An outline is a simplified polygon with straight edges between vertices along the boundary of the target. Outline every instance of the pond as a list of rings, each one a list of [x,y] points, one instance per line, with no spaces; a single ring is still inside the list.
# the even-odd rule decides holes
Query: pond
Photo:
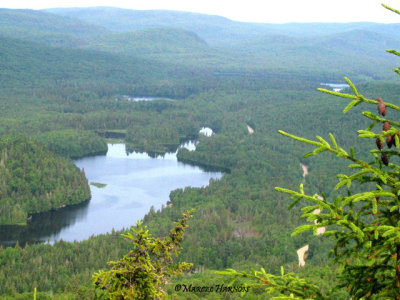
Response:
[[[88,181],[96,184],[90,185],[92,196],[91,200],[79,205],[71,206],[50,212],[33,215],[27,226],[0,226],[0,243],[4,245],[13,245],[17,239],[21,244],[28,242],[48,241],[52,243],[56,240],[73,241],[80,241],[88,238],[92,235],[96,235],[130,227],[138,220],[142,219],[152,206],[157,210],[167,203],[171,191],[178,188],[190,187],[200,187],[208,185],[210,179],[217,179],[224,175],[220,172],[207,172],[198,167],[185,164],[177,161],[176,153],[168,153],[162,157],[151,158],[147,153],[135,153],[127,154],[125,144],[109,144],[107,154],[79,159],[74,162],[79,168],[84,169]],[[193,150],[195,146],[189,142],[183,145]]]
[[[170,101],[175,101],[177,100],[165,97],[136,97],[127,95],[123,95],[121,96],[116,98],[117,100],[132,101],[134,102],[147,101],[163,100]]]
[[[209,137],[213,135],[214,135],[214,131],[210,128],[208,127],[202,127],[199,132],[199,134],[201,134],[205,136]]]
[[[338,92],[342,91],[344,89],[349,87],[349,85],[348,84],[334,83],[320,83],[320,85],[326,86],[330,87],[333,91]]]

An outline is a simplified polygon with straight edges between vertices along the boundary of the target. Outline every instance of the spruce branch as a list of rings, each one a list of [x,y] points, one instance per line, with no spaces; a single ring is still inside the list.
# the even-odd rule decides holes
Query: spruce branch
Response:
[[[387,122],[391,125],[395,126],[400,127],[400,123],[395,121],[390,120],[385,118],[380,117],[377,115],[373,113],[368,111],[365,111],[361,114],[368,118],[372,120],[377,121],[383,123]]]
[[[400,14],[400,11],[388,6],[388,5],[382,3],[381,5],[385,8],[397,14]]]
[[[353,99],[354,101],[349,104],[349,108],[345,108],[346,112],[352,107],[357,105],[361,103],[362,102],[373,104],[377,104],[380,102],[379,101],[371,99],[365,98],[363,95],[359,94],[354,84],[346,77],[344,77],[345,80],[350,86],[353,91],[354,95],[343,93],[333,91],[322,88],[318,88],[317,90],[321,92],[342,98]],[[400,111],[400,107],[391,103],[389,103],[385,101],[385,106],[395,110]],[[399,55],[400,53],[396,51],[392,50],[387,50],[388,52],[393,53],[399,53],[395,55]],[[399,69],[397,71],[400,73]]]
[[[386,52],[399,56],[400,56],[400,52],[392,49],[387,49]]]
[[[339,147],[333,135],[329,134],[332,146],[323,137],[317,136],[316,141],[293,135],[283,131],[278,132],[283,135],[306,144],[312,145],[316,148],[302,157],[308,157],[327,151],[351,161],[350,168],[357,171],[353,175],[338,174],[339,183],[335,187],[347,186],[347,195],[338,195],[332,202],[324,196],[322,201],[317,195],[312,196],[305,194],[303,184],[298,191],[277,187],[275,190],[289,194],[293,200],[289,207],[291,208],[303,199],[310,205],[302,208],[302,217],[315,224],[305,224],[297,228],[292,235],[296,235],[311,230],[315,231],[320,227],[329,227],[330,231],[325,231],[322,236],[331,238],[334,242],[334,246],[330,253],[334,257],[334,261],[341,264],[340,277],[341,283],[336,287],[346,287],[352,299],[400,299],[400,165],[388,162],[392,155],[400,155],[400,151],[384,149],[386,140],[388,149],[394,145],[400,149],[400,123],[386,118],[387,107],[400,112],[400,107],[391,103],[383,102],[381,98],[369,99],[360,94],[355,86],[349,79],[345,78],[354,95],[322,89],[317,90],[334,96],[351,100],[345,108],[344,113],[363,102],[375,106],[381,116],[366,111],[362,114],[372,121],[366,130],[358,130],[359,138],[375,138],[374,149],[369,152],[375,157],[373,161],[368,163],[356,158],[352,146],[349,155],[343,148]],[[258,273],[240,273],[233,270],[227,272],[231,275],[252,278],[273,291],[279,291],[282,295],[278,299],[305,299],[309,297],[313,299],[323,299],[321,294],[312,293],[312,287],[305,286],[298,279],[285,277],[283,270],[280,276],[276,278],[262,270]],[[368,185],[365,191],[352,194],[351,190],[353,181],[363,184],[375,184],[375,188]],[[379,123],[383,123],[382,133],[375,133],[371,130]],[[400,57],[400,52],[393,50],[386,50],[391,53]],[[400,12],[383,4],[384,7],[398,14]],[[280,280],[286,280],[282,288]],[[396,68],[395,72],[400,74],[400,68]],[[315,209],[319,209],[319,214],[315,213]],[[304,287],[304,295],[300,287]]]
[[[258,283],[251,286],[252,287],[262,287],[270,294],[276,292],[282,293],[280,294],[282,295],[270,298],[275,300],[282,299],[312,299],[325,300],[329,298],[323,294],[318,286],[312,284],[301,278],[294,276],[294,273],[285,273],[282,266],[280,275],[274,275],[266,273],[265,269],[261,267],[260,271],[251,270],[251,272],[241,272],[231,269],[227,269],[224,271],[217,271],[215,274],[232,276],[235,279],[232,281],[232,285],[237,278],[247,278],[252,279]]]

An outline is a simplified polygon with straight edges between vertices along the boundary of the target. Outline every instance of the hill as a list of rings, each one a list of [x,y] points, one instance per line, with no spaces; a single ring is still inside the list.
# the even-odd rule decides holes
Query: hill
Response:
[[[98,135],[92,132],[88,131],[66,130],[56,130],[53,131],[42,133],[35,137],[36,140],[58,155],[74,159],[82,157],[102,154],[106,154],[108,149],[105,141]]]
[[[0,36],[0,84],[0,88],[14,94],[19,91],[27,91],[26,88],[34,89],[41,88],[47,93],[56,94],[67,100],[79,102],[85,97],[82,93],[93,93],[99,97],[109,96],[122,92],[126,94],[133,93],[137,95],[146,95],[150,86],[159,86],[159,94],[165,96],[176,97],[171,91],[174,84],[178,85],[182,78],[188,78],[197,74],[187,68],[136,57],[126,57],[104,52],[88,50],[57,48],[35,43]],[[78,95],[72,95],[75,91]]]
[[[381,24],[365,22],[345,23],[291,23],[283,24],[253,23],[233,21],[223,17],[189,12],[158,10],[133,10],[110,7],[90,7],[88,8],[58,8],[48,9],[44,11],[60,15],[76,18],[94,25],[103,26],[113,31],[125,32],[149,28],[162,27],[175,27],[195,32],[208,43],[215,46],[228,46],[233,42],[243,41],[265,35],[286,35],[294,37],[305,37],[327,35],[355,30],[366,30],[380,33],[397,34],[400,24]]]
[[[113,31],[118,31],[123,33],[104,35],[90,41],[86,48],[110,52],[139,56],[156,61],[189,67],[213,68],[218,75],[239,74],[246,77],[243,72],[275,74],[295,73],[306,78],[321,76],[330,81],[343,77],[337,71],[346,68],[347,74],[357,81],[375,79],[394,79],[394,75],[387,72],[396,62],[394,57],[384,54],[384,48],[400,48],[399,24],[355,23],[301,23],[271,24],[236,22],[223,17],[185,12],[152,10],[144,11],[132,10],[109,7],[91,7],[89,8],[70,8],[48,9],[47,12],[76,18],[92,24],[102,25]],[[193,38],[194,33],[211,47],[206,47]],[[164,26],[177,28],[159,29]],[[358,51],[361,44],[364,51]],[[185,31],[178,32],[178,28]]]
[[[323,77],[330,81],[342,78],[340,70],[346,68],[353,79],[394,79],[393,75],[386,72],[396,63],[394,57],[384,54],[384,48],[398,48],[400,38],[396,32],[398,24],[351,23],[339,24],[328,23],[302,24],[257,24],[232,21],[223,17],[172,11],[139,11],[105,7],[85,8],[51,9],[44,11],[18,10],[1,10],[3,30],[10,28],[9,32],[2,32],[17,39],[34,40],[40,43],[92,51],[69,52],[61,49],[37,49],[41,46],[6,40],[1,47],[5,54],[4,72],[17,69],[19,74],[12,75],[12,80],[36,82],[47,75],[53,83],[55,78],[70,82],[78,80],[78,85],[87,86],[101,79],[103,92],[110,95],[111,91],[104,92],[104,88],[112,84],[117,94],[123,89],[125,94],[138,89],[142,95],[150,92],[148,86],[157,81],[164,86],[158,94],[164,96],[177,97],[172,84],[197,85],[187,89],[198,90],[198,82],[208,85],[210,76],[214,79],[254,76],[255,72],[279,77],[295,73],[305,78]],[[361,44],[364,51],[357,52]],[[54,40],[52,36],[62,37]],[[45,63],[39,64],[42,59]]]
[[[232,51],[236,51],[250,60],[257,61],[261,64],[270,65],[271,68],[286,68],[289,70],[294,70],[298,69],[309,70],[314,69],[315,71],[323,69],[326,75],[333,70],[339,70],[346,69],[348,75],[352,75],[361,74],[373,79],[394,78],[392,75],[387,73],[397,62],[395,57],[384,52],[385,49],[398,49],[400,46],[400,34],[392,36],[371,31],[363,30],[353,30],[329,35],[325,35],[317,38],[305,37],[300,38],[281,35],[267,35],[254,39],[234,44],[231,47]],[[359,51],[361,46],[364,51]]]
[[[19,224],[25,224],[28,215],[79,203],[84,201],[90,199],[90,191],[85,174],[81,171],[69,161],[57,156],[42,146],[23,136],[4,136],[0,138],[0,151],[1,155],[0,160],[0,188],[1,192],[0,197],[0,225]]]
[[[174,28],[155,28],[153,29],[148,29],[131,32],[112,34],[103,35],[90,42],[85,48],[100,50],[108,52],[119,53],[128,55],[167,54],[174,54],[199,52],[208,50],[209,48],[205,41],[200,38],[194,33],[186,30]]]
[[[344,166],[336,158],[304,159],[300,155],[309,151],[307,147],[282,139],[277,131],[281,129],[297,135],[313,137],[316,131],[325,137],[333,131],[339,144],[347,149],[354,144],[355,134],[352,129],[368,126],[354,114],[363,110],[362,105],[342,117],[343,102],[327,101],[329,97],[314,92],[321,82],[330,82],[347,75],[353,80],[384,78],[393,64],[378,57],[385,55],[379,44],[390,46],[386,35],[373,30],[374,24],[326,24],[327,36],[311,37],[324,31],[324,26],[288,24],[284,25],[244,24],[213,16],[220,26],[199,21],[196,14],[179,13],[160,26],[175,24],[180,19],[196,29],[191,33],[189,28],[129,28],[129,22],[138,27],[141,19],[129,13],[125,18],[119,9],[111,19],[106,16],[111,10],[104,9],[104,26],[123,26],[126,20],[126,30],[88,38],[87,43],[78,46],[92,49],[66,49],[0,36],[0,135],[11,131],[31,134],[58,153],[69,156],[89,150],[87,133],[97,130],[125,130],[127,141],[154,151],[159,144],[178,143],[180,137],[195,136],[201,126],[209,126],[216,134],[211,137],[200,137],[195,151],[178,150],[179,160],[205,166],[219,167],[230,171],[221,180],[213,181],[206,187],[179,189],[171,192],[169,205],[158,211],[151,210],[144,220],[156,236],[163,236],[182,210],[196,208],[196,214],[185,239],[181,258],[195,264],[195,268],[221,269],[231,267],[244,269],[261,265],[275,273],[283,264],[286,269],[297,271],[296,249],[310,243],[308,265],[326,266],[326,242],[310,235],[289,238],[293,229],[301,223],[298,208],[288,211],[289,198],[273,190],[275,186],[294,188],[303,182],[307,191],[318,193],[325,191],[327,197],[335,196],[336,178],[331,176]],[[95,270],[106,267],[106,261],[119,258],[130,246],[114,232],[77,243],[56,242],[54,246],[46,244],[0,249],[0,294],[13,295],[18,292],[32,292],[34,287],[49,293],[74,293],[70,299],[92,299],[90,277]],[[11,200],[33,202],[41,190],[49,185],[34,172],[41,169],[41,162],[28,154],[40,152],[35,146],[23,146],[15,160],[0,178],[0,191],[7,194],[7,200],[1,200],[0,212],[5,213],[4,223],[22,222],[27,213]],[[367,85],[358,86],[359,91],[372,98],[397,99],[398,90],[395,85],[371,86]],[[142,103],[124,100],[120,95],[141,95],[186,97],[185,101],[158,101]],[[39,201],[38,207],[59,207],[63,202],[51,202],[47,197]],[[79,143],[86,138],[86,145],[73,150],[62,146]],[[304,178],[300,163],[308,165],[309,175]],[[211,45],[231,45],[230,49],[215,48]],[[161,22],[160,15],[158,11],[151,22]],[[19,181],[26,178],[34,187]],[[80,16],[78,8],[71,16]],[[248,129],[249,125],[255,130],[252,134]],[[356,151],[366,146],[360,143]],[[22,139],[21,145],[31,144]],[[11,182],[1,180],[10,176]],[[20,167],[17,159],[24,159]]]
[[[213,45],[219,44],[224,41],[228,41],[232,39],[240,39],[257,35],[254,26],[249,26],[245,24],[243,28],[235,22],[219,16],[206,15],[202,14],[175,11],[153,10],[146,11],[122,9],[111,7],[91,7],[89,8],[64,8],[48,9],[45,11],[60,15],[74,17],[92,24],[101,24],[110,30],[122,32],[140,30],[149,28],[172,27],[193,31],[209,43]]]
[[[25,10],[7,9],[0,9],[0,35],[43,43],[54,46],[71,47],[76,47],[85,43],[86,38],[93,37],[110,32],[103,27],[85,23],[77,19],[53,14],[42,11],[23,9]]]
[[[189,33],[173,30],[156,29],[156,32],[171,33],[177,32],[191,42],[179,47],[182,52],[160,53],[146,53],[146,47],[152,48],[148,33],[146,33],[148,42],[136,55],[124,55],[96,50],[84,49],[71,49],[51,47],[41,44],[4,37],[0,37],[0,87],[5,95],[12,95],[14,99],[16,93],[31,94],[33,90],[41,93],[41,97],[47,99],[57,97],[58,103],[70,103],[69,111],[86,110],[95,110],[93,100],[110,98],[116,95],[157,96],[173,98],[184,98],[196,93],[212,89],[231,89],[232,85],[236,87],[275,85],[276,86],[290,77],[299,70],[294,69],[291,74],[285,70],[277,69],[275,64],[260,64],[253,60],[246,62],[246,57],[232,53],[210,49],[200,40]],[[298,76],[311,81],[317,80],[318,74],[312,74],[313,70],[305,71],[300,70]],[[4,96],[4,107],[8,107],[8,98]],[[129,48],[119,50],[129,52]],[[23,99],[25,104],[31,100]],[[108,101],[108,105],[114,105]]]
[[[310,39],[309,43],[315,47],[323,49],[333,49],[340,53],[350,54],[356,56],[367,56],[376,58],[377,57],[382,56],[384,49],[398,49],[400,46],[400,38],[399,31],[395,34],[391,34],[387,32],[381,33],[371,30],[358,30],[360,29],[331,35],[327,35],[318,39]],[[362,45],[362,51],[360,51],[360,45]],[[387,53],[387,57],[392,56]]]

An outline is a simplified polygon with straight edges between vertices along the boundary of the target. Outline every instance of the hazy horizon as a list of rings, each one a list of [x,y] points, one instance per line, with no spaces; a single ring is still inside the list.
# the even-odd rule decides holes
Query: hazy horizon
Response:
[[[204,14],[221,16],[235,21],[261,23],[272,23],[276,24],[291,23],[338,23],[361,22],[390,23],[400,23],[400,16],[387,10],[381,6],[382,0],[377,0],[363,1],[359,0],[347,1],[343,0],[331,1],[309,0],[302,1],[288,0],[281,0],[279,3],[275,2],[263,2],[254,0],[242,1],[214,1],[206,0],[201,2],[173,0],[167,2],[159,0],[150,0],[142,3],[138,3],[124,0],[99,0],[95,1],[91,0],[56,0],[52,1],[46,0],[40,0],[35,2],[23,0],[4,0],[1,8],[20,9],[36,9],[34,10],[57,8],[104,7],[112,7],[125,9],[142,10],[163,10],[189,12]],[[394,0],[384,1],[384,3],[394,8],[400,9],[400,4]]]

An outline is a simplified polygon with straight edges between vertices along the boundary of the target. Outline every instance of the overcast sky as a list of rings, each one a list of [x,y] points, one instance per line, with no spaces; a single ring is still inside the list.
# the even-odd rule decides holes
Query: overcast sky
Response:
[[[400,16],[390,12],[381,6],[381,2],[400,10],[400,0],[239,0],[143,0],[139,1],[135,0],[26,0],[1,0],[0,7],[9,8],[26,8],[37,9],[59,7],[75,7],[108,6],[143,10],[148,9],[164,9],[196,12],[224,16],[234,20],[254,22],[275,23],[298,22],[344,22],[367,21],[385,23],[400,23]]]

